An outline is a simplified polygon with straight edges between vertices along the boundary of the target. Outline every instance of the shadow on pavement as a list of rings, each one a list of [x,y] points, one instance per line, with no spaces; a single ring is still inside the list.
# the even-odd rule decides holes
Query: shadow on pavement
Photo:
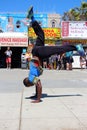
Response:
[[[42,98],[48,98],[53,97],[53,98],[58,97],[62,97],[75,96],[83,96],[80,94],[69,94],[57,95],[50,95],[43,93],[41,97]],[[32,96],[31,96],[29,97],[25,97],[25,99],[33,99],[31,98]],[[33,97],[35,99],[37,97]]]

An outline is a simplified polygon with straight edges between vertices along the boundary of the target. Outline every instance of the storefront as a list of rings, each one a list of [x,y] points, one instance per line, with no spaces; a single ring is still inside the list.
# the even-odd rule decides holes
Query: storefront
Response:
[[[70,44],[79,44],[80,43],[84,45],[85,47],[87,44],[87,21],[63,21],[61,26],[62,30],[61,31],[61,35],[63,43],[63,44],[67,44],[65,43]]]
[[[8,46],[11,48],[12,52],[12,68],[20,68],[21,66],[21,54],[23,51],[24,48],[25,50],[28,46],[28,39],[27,35],[23,34],[25,33],[15,32],[7,32],[3,33],[0,33],[0,68],[5,68],[6,66],[5,60],[6,58],[4,51],[5,52]]]
[[[46,27],[42,28],[44,32],[45,36],[45,44],[48,45],[55,45],[61,37],[61,29],[59,28],[44,28]],[[29,28],[28,30],[28,34],[30,41],[30,43],[34,42],[37,36],[36,35],[33,29],[34,28]]]
[[[87,21],[63,21],[61,26],[62,28],[61,32],[62,42],[64,44],[72,44],[70,45],[82,44],[86,52],[87,48]],[[74,58],[73,68],[80,68],[80,57],[78,53],[76,52],[75,51],[73,56]]]

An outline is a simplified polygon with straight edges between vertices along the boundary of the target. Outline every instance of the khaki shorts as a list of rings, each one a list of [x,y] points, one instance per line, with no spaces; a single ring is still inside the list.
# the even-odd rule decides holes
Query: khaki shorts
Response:
[[[37,77],[35,77],[33,81],[33,84],[35,84],[35,86],[40,79]]]

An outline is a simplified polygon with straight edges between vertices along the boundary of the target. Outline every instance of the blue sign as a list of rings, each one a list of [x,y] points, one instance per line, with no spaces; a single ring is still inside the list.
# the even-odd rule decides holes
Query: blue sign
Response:
[[[28,30],[28,24],[30,24],[26,21],[25,17],[26,19],[26,14],[24,13],[0,13],[0,30],[2,30],[4,32],[27,32]],[[42,27],[47,27],[47,14],[35,14],[34,16],[36,20],[40,23]]]

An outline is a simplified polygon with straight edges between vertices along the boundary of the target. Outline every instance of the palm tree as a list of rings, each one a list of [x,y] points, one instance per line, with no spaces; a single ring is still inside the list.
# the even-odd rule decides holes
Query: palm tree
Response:
[[[68,15],[70,14],[68,12],[64,12],[64,16],[63,14],[62,19],[65,21],[69,21],[70,20]]]
[[[86,21],[87,19],[87,2],[83,2],[81,3],[80,12],[80,19]]]
[[[78,21],[80,19],[79,16],[80,14],[78,10],[77,12],[75,8],[73,9],[71,9],[67,12],[65,12],[62,18],[62,20],[67,21]]]
[[[67,21],[86,21],[87,19],[87,2],[82,2],[81,5],[81,7],[76,7],[72,9],[71,8],[68,12],[64,12],[64,14],[62,18],[62,20]]]

